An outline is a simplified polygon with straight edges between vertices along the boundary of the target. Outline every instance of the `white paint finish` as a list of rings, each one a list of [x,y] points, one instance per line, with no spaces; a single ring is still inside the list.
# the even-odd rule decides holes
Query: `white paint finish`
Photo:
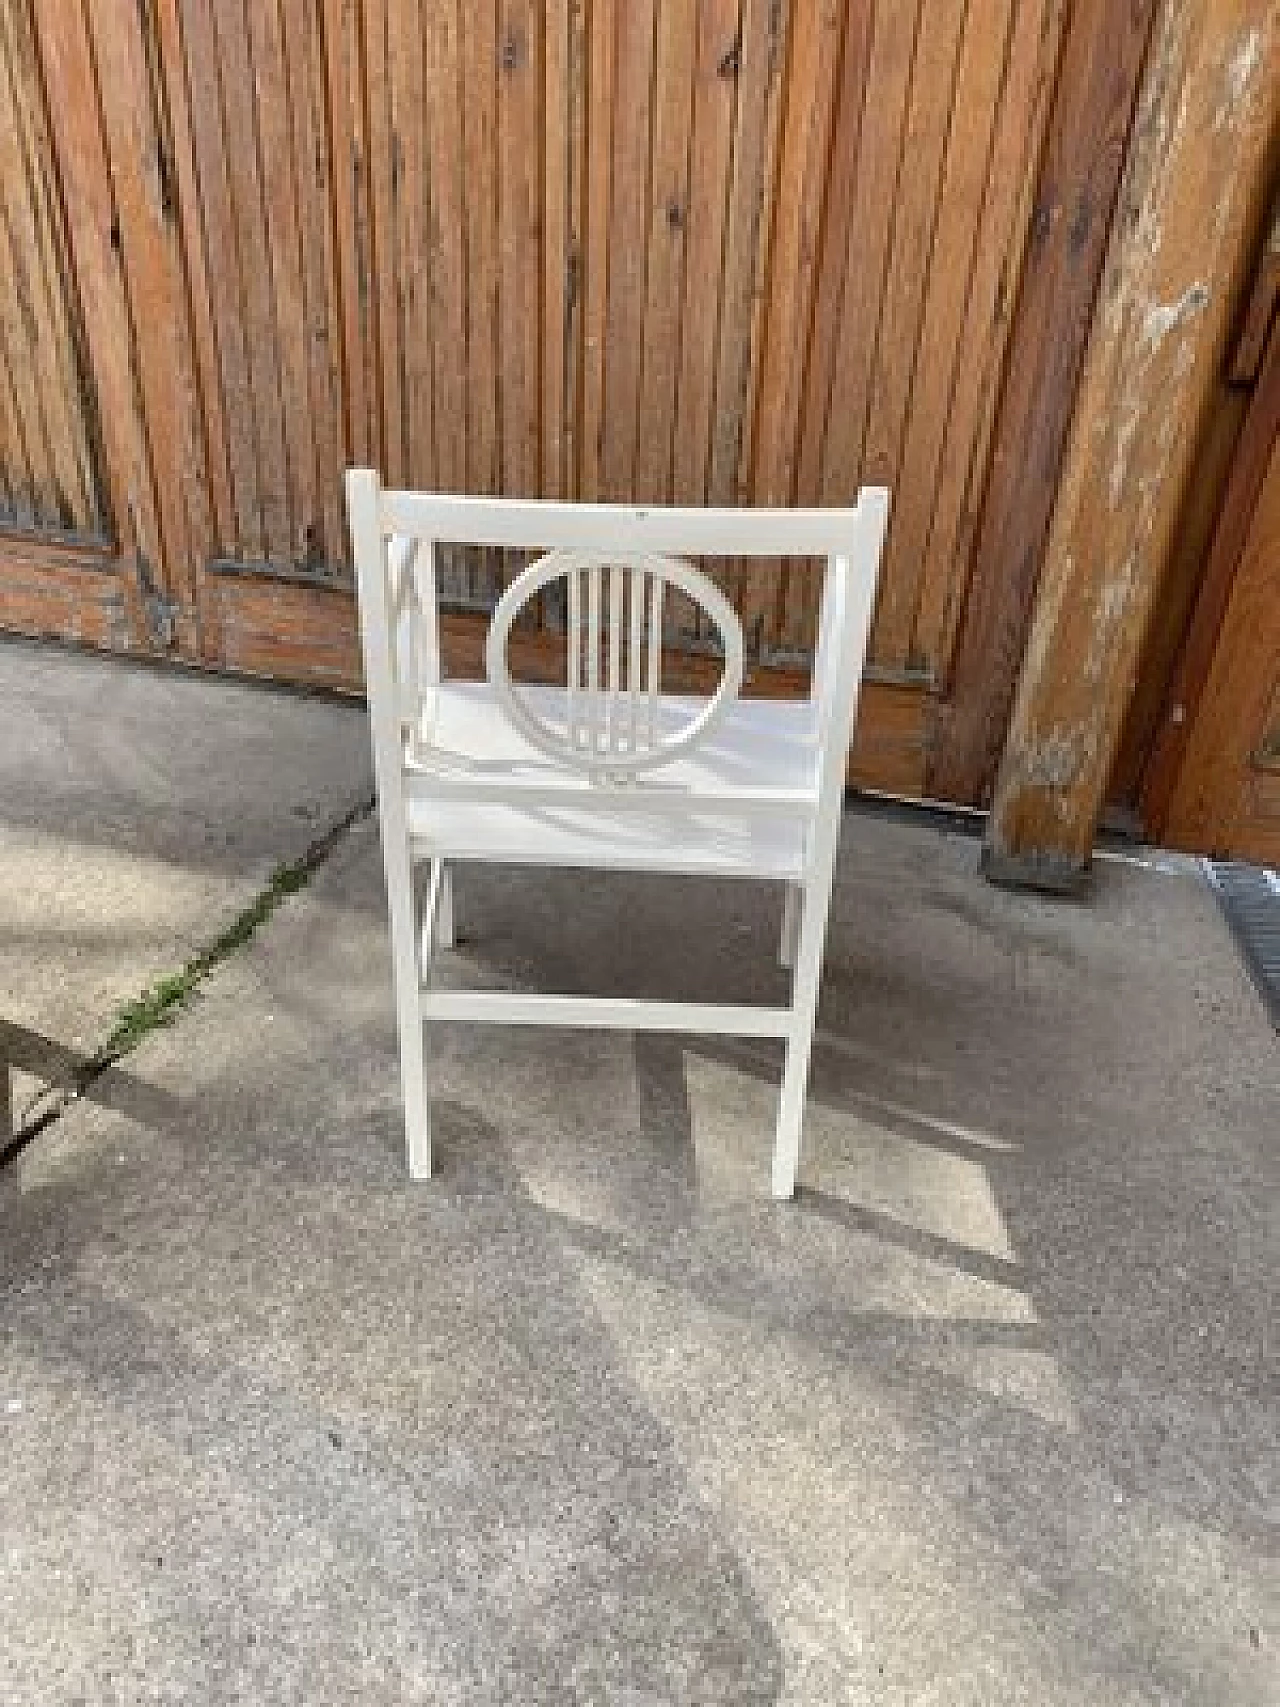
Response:
[[[561,1028],[592,1028],[779,1038],[789,1035],[795,1020],[789,1008],[485,991],[423,990],[421,1000],[423,1016],[429,1020]]]
[[[860,536],[858,520],[878,504],[889,503],[885,488],[864,488],[857,509],[676,508],[499,499],[380,490],[381,528],[386,535],[407,534],[448,543],[502,546],[530,549],[673,553],[691,556],[826,556],[855,551]],[[352,470],[349,478],[378,479],[372,470]]]
[[[722,1033],[784,1039],[787,1045],[772,1174],[775,1196],[793,1194],[845,773],[888,513],[888,493],[868,488],[853,511],[659,510],[382,493],[373,472],[356,470],[348,481],[390,912],[410,1173],[424,1178],[431,1166],[424,1024],[426,1020]],[[431,989],[431,953],[453,941],[447,863],[460,859],[775,880],[787,885],[781,959],[793,969],[791,1004],[782,1008]],[[739,699],[744,649],[737,616],[712,581],[671,553],[705,556],[827,556],[819,642],[809,698],[796,704]],[[441,682],[432,565],[436,541],[542,549],[546,554],[507,589],[489,631],[486,684]],[[661,636],[666,585],[676,586],[707,612],[723,637],[724,668],[719,690],[708,699],[662,693]],[[569,640],[564,688],[518,685],[511,680],[506,641],[526,602],[558,577],[568,577]],[[413,887],[413,866],[432,867],[424,909]]]
[[[744,648],[741,627],[730,603],[709,579],[681,560],[644,553],[576,550],[552,552],[534,561],[507,587],[492,617],[486,645],[486,674],[497,703],[530,745],[559,764],[603,782],[654,770],[706,741],[734,704],[744,676]],[[650,626],[642,624],[646,584],[659,590],[665,582],[677,587],[713,621],[722,639],[723,669],[717,692],[706,702],[681,701],[691,709],[683,726],[659,721],[658,667],[661,654],[661,599],[649,599]],[[531,694],[511,678],[508,654],[509,638],[523,611],[552,584],[565,579],[573,589],[583,573],[588,577],[587,621],[580,634],[586,649],[586,743],[580,737],[582,689],[575,660],[579,647],[580,600],[570,596],[569,661],[564,695]],[[647,647],[650,681],[647,714],[642,727],[636,715],[641,642]],[[630,604],[627,703],[623,691],[623,608]]]

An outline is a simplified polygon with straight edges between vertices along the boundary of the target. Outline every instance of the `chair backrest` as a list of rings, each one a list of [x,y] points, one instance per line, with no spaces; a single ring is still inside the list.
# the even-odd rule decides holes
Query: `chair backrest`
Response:
[[[823,557],[826,563],[811,694],[815,711],[815,774],[830,743],[837,743],[841,778],[865,651],[889,500],[882,488],[864,489],[855,508],[839,510],[729,510],[652,508],[473,498],[383,490],[372,470],[351,470],[348,489],[371,705],[397,726],[409,763],[429,753],[440,667],[433,553],[442,544],[534,549],[544,552],[508,585],[491,619],[485,653],[486,675],[509,720],[532,746],[567,771],[616,788],[707,742],[740,690],[744,667],[743,634],[736,612],[717,586],[683,557]],[[722,665],[717,690],[691,713],[684,705],[676,714],[661,689],[663,617],[670,589],[700,606],[719,634]],[[563,695],[530,694],[512,676],[508,647],[520,614],[557,582],[564,582],[567,641]]]
[[[556,550],[532,562],[508,587],[492,616],[486,648],[486,674],[509,718],[532,745],[551,758],[594,777],[617,780],[660,766],[704,740],[731,705],[743,681],[744,648],[741,627],[733,607],[713,582],[682,559],[649,553]],[[660,715],[664,612],[668,587],[678,590],[704,611],[720,634],[723,666],[718,688],[702,709],[674,726]],[[554,582],[566,582],[566,676],[564,696],[532,702],[511,675],[508,654],[510,634],[522,611]]]

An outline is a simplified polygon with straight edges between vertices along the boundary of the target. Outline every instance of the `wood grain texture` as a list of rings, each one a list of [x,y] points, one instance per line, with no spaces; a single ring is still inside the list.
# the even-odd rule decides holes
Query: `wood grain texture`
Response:
[[[1236,853],[1249,755],[1261,735],[1250,706],[1266,694],[1269,674],[1280,660],[1280,595],[1272,570],[1280,557],[1273,516],[1277,504],[1275,454],[1280,431],[1280,330],[1272,328],[1241,429],[1231,446],[1231,463],[1214,492],[1221,500],[1190,623],[1157,722],[1153,749],[1142,778],[1141,812],[1152,833],[1184,846],[1205,846],[1216,839],[1217,851]],[[1207,474],[1203,449],[1196,466],[1196,483]],[[1268,541],[1274,556],[1270,569],[1264,556]]]
[[[796,498],[800,504],[817,504],[822,498],[822,464],[833,391],[835,356],[840,336],[850,259],[856,253],[851,242],[876,7],[868,3],[850,6],[843,39],[840,77],[830,159],[830,179],[823,222],[812,328],[807,355],[799,434]]]
[[[231,512],[218,546],[228,554],[255,557],[267,554],[249,361],[248,332],[241,281],[236,209],[232,201],[217,41],[211,0],[187,0],[181,14],[183,58],[181,68],[187,90],[193,180],[183,217],[198,220],[206,256],[207,310],[214,327],[219,394],[225,426]],[[217,438],[211,433],[211,462],[218,462]],[[197,247],[192,230],[187,241],[188,255]]]
[[[458,9],[453,0],[428,7],[423,14],[428,163],[430,187],[431,333],[434,352],[433,394],[435,414],[434,483],[445,491],[465,491],[467,482],[466,335],[467,287],[464,219],[462,95],[462,48]]]
[[[44,294],[38,283],[33,293],[27,278],[36,255],[29,180],[17,126],[12,64],[6,52],[0,65],[0,170],[4,189],[3,226],[0,230],[0,336],[10,395],[9,417],[13,457],[11,478],[23,496],[28,526],[42,521],[53,528],[71,527],[73,520],[73,469],[57,431],[51,432],[46,417],[47,395],[58,398],[58,383],[43,359],[45,346],[23,308]]]
[[[1176,704],[1183,706],[1183,720],[1167,724],[1167,740],[1151,782],[1158,788],[1162,769],[1170,774],[1170,794],[1159,815],[1160,834],[1173,845],[1271,865],[1280,864],[1280,328],[1273,326],[1259,361],[1259,378],[1207,569],[1204,591],[1179,675]]]
[[[716,356],[736,91],[735,59],[741,16],[741,0],[705,0],[698,10],[699,26],[695,60],[685,247],[685,275],[673,457],[673,492],[677,503],[691,504],[707,502],[710,445],[712,436]]]
[[[1181,496],[1193,459],[1196,423],[1226,349],[1233,295],[1266,185],[1274,91],[1280,70],[1280,21],[1265,0],[1215,0],[1207,7],[1169,0],[1157,22],[1104,276],[1011,725],[995,793],[985,853],[992,874],[1012,880],[1069,884],[1087,870],[1095,828]]]
[[[1109,0],[1082,0],[1066,36],[1005,367],[1004,385],[951,675],[948,713],[941,723],[930,783],[944,797],[981,805],[989,799],[1010,710],[1101,272],[1156,0],[1116,6]]]
[[[893,523],[877,628],[876,702],[901,717],[902,736],[862,746],[860,781],[976,799],[994,764],[1019,668],[1153,0],[440,0],[148,0],[146,7],[0,0],[0,208],[0,527],[99,515],[118,537],[123,618],[134,641],[304,675],[308,646],[327,680],[349,655],[324,577],[347,560],[340,469],[356,461],[420,487],[731,503],[845,501],[868,476],[894,486]],[[816,579],[811,564],[713,564],[742,611],[758,658],[803,660],[813,642]],[[483,605],[500,581],[496,562],[442,563],[451,596]],[[234,592],[210,555],[298,573]],[[670,640],[689,653],[710,640],[674,601]],[[1262,306],[1238,359],[1255,367],[1272,311]],[[14,80],[28,16],[36,78]],[[50,581],[48,611],[68,611],[62,566]],[[551,601],[536,614],[553,643],[560,614]]]
[[[498,328],[503,491],[528,496],[538,493],[540,477],[541,351],[540,279],[541,275],[542,153],[541,143],[542,85],[541,7],[528,0],[499,0],[498,19],[499,292]]]
[[[620,501],[633,490],[636,471],[644,329],[649,210],[651,108],[653,103],[657,0],[628,0],[613,11],[615,30],[611,146],[611,185],[608,232],[608,275],[605,322],[606,403],[602,425],[601,481],[603,497]]]
[[[847,503],[860,482],[882,298],[891,248],[894,213],[897,203],[900,161],[916,46],[921,0],[906,0],[901,4],[877,6],[867,76],[868,95],[859,142],[857,174],[849,226],[845,286],[838,332],[832,357],[832,386],[825,431],[820,491],[824,503]]]
[[[197,369],[176,198],[169,114],[157,62],[158,47],[152,17],[128,9],[119,19],[104,18],[92,7],[94,56],[122,258],[134,331],[133,358],[155,474],[162,543],[160,558],[146,569],[146,593],[154,600],[156,641],[191,651],[198,648],[198,579],[212,547],[213,529]]]
[[[155,12],[160,74],[168,110],[186,287],[199,380],[199,407],[203,417],[207,475],[214,533],[213,550],[233,550],[237,529],[229,445],[218,355],[218,335],[202,216],[201,189],[195,140],[196,136],[178,0],[157,0]],[[214,656],[219,652],[216,631],[201,635],[203,648]],[[212,620],[202,593],[202,624]],[[197,566],[197,584],[203,588],[203,564]]]
[[[323,32],[327,103],[326,119],[333,162],[333,224],[336,237],[343,324],[343,371],[345,383],[345,444],[349,461],[360,466],[378,462],[381,457],[375,290],[363,84],[363,49],[357,0],[323,0]]]
[[[1232,334],[1229,352],[1206,406],[1192,477],[1188,480],[1143,650],[1140,669],[1108,787],[1107,811],[1125,814],[1153,836],[1167,806],[1166,752],[1172,745],[1179,753],[1189,728],[1186,684],[1176,680],[1193,623],[1201,629],[1203,606],[1215,607],[1219,623],[1225,608],[1226,589],[1217,603],[1210,597],[1207,567],[1238,455],[1257,459],[1256,438],[1242,439],[1274,320],[1275,262],[1280,253],[1280,217],[1273,211],[1257,239],[1255,266]],[[1177,707],[1180,723],[1171,728],[1169,718]],[[1259,325],[1263,327],[1263,344],[1258,347]],[[1152,773],[1159,773],[1163,780],[1153,785]]]
[[[782,126],[768,288],[763,323],[757,429],[752,440],[753,465],[750,486],[753,501],[767,506],[794,502],[801,397],[813,310],[822,219],[830,178],[830,156],[842,46],[844,13],[816,0],[800,0],[793,11],[785,117]],[[764,562],[747,568],[741,598],[743,621],[773,636],[779,629],[789,581],[798,579],[803,590],[819,584],[807,568]],[[802,597],[792,601],[792,610],[813,606]],[[812,645],[812,630],[803,638]]]
[[[291,119],[291,138],[302,262],[308,377],[308,395],[315,460],[315,501],[303,542],[305,564],[335,569],[347,559],[345,516],[342,501],[342,473],[345,465],[342,408],[342,335],[337,249],[331,216],[332,158],[326,142],[324,64],[318,13],[309,0],[281,0]]]
[[[427,134],[425,52],[420,0],[399,0],[392,15],[396,33],[390,59],[391,141],[395,163],[395,222],[382,247],[383,261],[393,264],[396,284],[396,326],[381,335],[397,342],[401,366],[400,403],[406,479],[414,486],[430,489],[439,481],[436,445],[430,179]],[[486,416],[491,437],[497,405],[491,402]],[[470,154],[465,152],[464,164],[470,170]],[[477,88],[473,103],[482,102]]]
[[[367,189],[369,278],[367,292],[371,305],[371,361],[376,402],[374,430],[380,465],[395,471],[389,478],[404,481],[408,449],[404,438],[403,353],[401,345],[397,231],[399,194],[399,166],[394,148],[391,61],[404,53],[420,51],[418,42],[401,38],[401,27],[412,15],[396,0],[361,0],[359,31],[361,62],[358,85],[359,118],[365,134],[363,181]]]
[[[98,108],[92,47],[81,9],[50,0],[33,0],[33,16],[45,87],[52,92],[48,112],[68,226],[68,238],[82,314],[88,360],[98,401],[115,540],[130,566],[157,563],[162,551],[153,466],[132,361],[132,328],[109,167]],[[145,634],[139,621],[132,632],[136,644],[145,644]]]
[[[729,61],[738,86],[722,280],[708,495],[711,504],[732,504],[746,500],[745,476],[749,450],[748,421],[751,401],[753,356],[758,352],[757,282],[767,269],[774,211],[772,194],[789,9],[773,0],[744,0],[739,38]]]
[[[26,0],[9,0],[0,7],[0,55],[6,98],[0,100],[0,207],[4,211],[0,243],[5,243],[39,386],[38,401],[47,455],[45,483],[52,481],[57,514],[49,517],[52,524],[88,533],[103,532],[104,520],[92,433],[92,404],[78,351],[74,282],[70,275],[41,78]]]
[[[956,102],[959,53],[965,6],[958,0],[940,0],[922,17],[911,81],[890,250],[873,367],[862,466],[864,481],[897,488],[906,423],[918,377],[922,390],[928,379],[920,370],[921,327],[927,283],[941,284],[945,275],[931,266],[941,196],[945,152],[951,127],[983,129],[990,111]],[[873,626],[872,651],[881,664],[904,669],[915,663],[911,645],[916,609],[916,563],[899,557],[893,574],[886,575]],[[987,61],[1002,60],[1000,30],[990,28],[983,38]],[[980,203],[973,201],[965,211],[970,230],[977,224]],[[953,219],[960,212],[954,198],[945,210]],[[912,496],[919,503],[926,494],[918,489]],[[953,329],[961,315],[953,313]]]
[[[271,250],[260,161],[259,103],[256,99],[249,33],[244,0],[213,0],[216,58],[226,134],[225,154],[239,276],[239,309],[244,327],[250,395],[249,399],[262,521],[264,554],[281,562],[290,562],[292,539],[285,412],[281,381],[281,347],[277,336]]]
[[[959,333],[962,354],[950,403],[947,438],[940,463],[934,512],[919,583],[919,601],[912,641],[912,662],[935,680],[945,682],[950,672],[957,624],[967,598],[976,522],[989,463],[991,441],[1007,359],[1008,343],[1030,231],[1046,123],[1049,115],[1066,7],[1058,0],[1027,0],[1015,9],[1004,82],[965,315]]]
[[[612,180],[610,150],[600,140],[612,135],[616,35],[615,0],[591,0],[588,67],[587,134],[595,143],[589,147],[586,181],[583,296],[582,421],[579,488],[583,500],[594,501],[602,497],[610,216]]]
[[[273,320],[286,461],[289,526],[286,562],[307,562],[311,541],[319,530],[314,418],[311,400],[307,317],[292,139],[293,123],[279,8],[273,4],[248,7],[254,80],[253,94],[261,152],[263,201],[274,313]]]
[[[633,491],[638,499],[659,503],[672,501],[674,435],[689,216],[689,185],[693,79],[696,44],[696,9],[675,0],[662,0],[658,16],[655,59],[641,375],[638,408],[638,440]]]

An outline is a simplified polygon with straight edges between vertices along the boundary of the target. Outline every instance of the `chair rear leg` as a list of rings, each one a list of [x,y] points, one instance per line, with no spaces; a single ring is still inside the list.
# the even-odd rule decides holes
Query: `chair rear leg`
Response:
[[[436,915],[436,942],[441,949],[452,950],[455,946],[454,889],[452,875],[448,865],[442,863],[440,876]]]
[[[772,1191],[775,1198],[786,1199],[794,1196],[813,1036],[819,991],[831,881],[830,871],[824,878],[811,878],[797,893],[799,927],[793,979],[792,1026],[787,1039],[772,1171]]]
[[[784,888],[782,924],[779,948],[779,964],[789,970],[795,968],[804,892],[799,884],[787,883]]]
[[[408,1172],[413,1180],[425,1180],[431,1175],[431,1143],[426,1041],[419,993],[427,968],[419,960],[419,908],[415,900],[414,877],[407,858],[403,863],[387,860],[389,912]]]

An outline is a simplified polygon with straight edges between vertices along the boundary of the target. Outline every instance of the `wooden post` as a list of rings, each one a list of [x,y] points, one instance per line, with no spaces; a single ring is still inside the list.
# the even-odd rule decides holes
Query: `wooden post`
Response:
[[[1059,890],[1076,887],[1088,869],[1093,836],[1194,452],[1201,415],[1228,335],[1270,164],[1280,57],[1280,26],[1272,0],[1165,0],[1155,29],[1024,662],[987,833],[983,869],[994,880]]]
[[[947,693],[929,760],[926,790],[934,798],[986,806],[994,784],[1034,605],[1035,593],[1103,266],[1151,29],[1159,1],[1080,0],[1070,14],[1027,242],[989,471],[976,524],[976,541]]]

